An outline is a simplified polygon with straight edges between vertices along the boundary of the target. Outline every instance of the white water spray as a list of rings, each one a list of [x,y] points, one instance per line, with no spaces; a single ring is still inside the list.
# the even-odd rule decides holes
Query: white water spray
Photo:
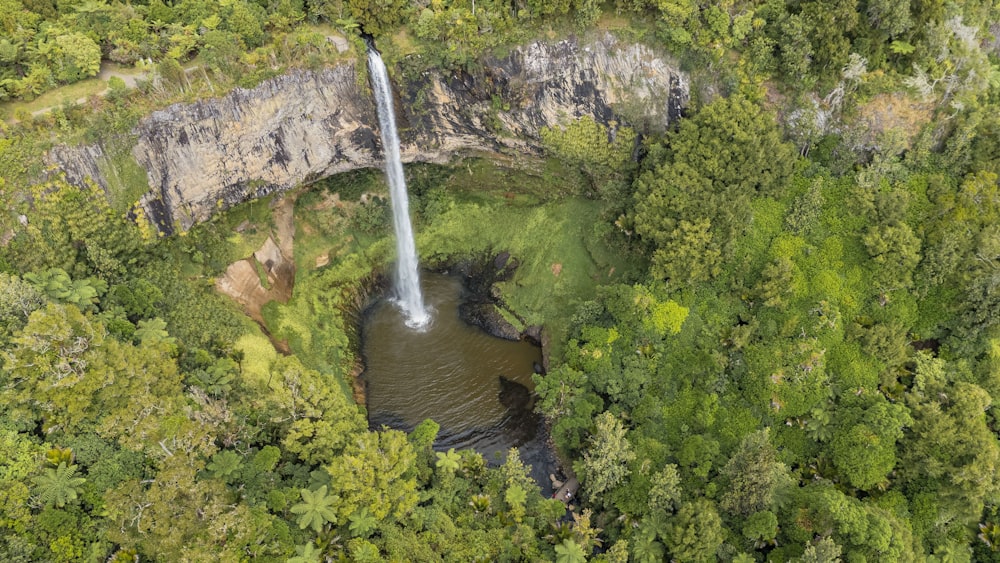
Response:
[[[407,319],[405,324],[415,328],[424,327],[430,320],[430,316],[424,304],[420,287],[417,256],[412,226],[408,209],[408,195],[400,155],[399,139],[397,135],[391,89],[386,68],[378,52],[371,47],[368,52],[368,61],[376,102],[385,162],[385,169],[390,189],[391,203],[397,248],[396,288],[399,305]]]

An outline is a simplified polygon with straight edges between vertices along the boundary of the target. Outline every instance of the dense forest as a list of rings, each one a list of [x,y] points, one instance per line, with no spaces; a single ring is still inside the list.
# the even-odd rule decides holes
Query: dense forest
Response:
[[[1000,561],[1000,419],[991,404],[1000,380],[1000,6],[985,0],[756,0],[713,2],[682,0],[177,0],[0,0],[0,438],[0,560],[27,561],[662,561]],[[664,131],[623,107],[613,136],[605,124],[584,118],[541,132],[546,154],[521,165],[490,157],[408,167],[420,254],[429,268],[510,252],[522,260],[515,277],[494,288],[517,320],[547,327],[551,367],[536,379],[538,401],[563,464],[582,484],[572,507],[543,496],[515,449],[500,463],[472,451],[434,451],[438,425],[429,419],[410,432],[371,429],[350,388],[358,367],[357,314],[393,260],[386,206],[381,172],[361,171],[322,179],[291,194],[299,239],[295,294],[288,303],[269,302],[261,312],[267,333],[213,286],[228,264],[250,255],[272,229],[276,195],[226,210],[184,232],[164,237],[135,210],[144,182],[122,177],[119,186],[73,185],[49,168],[42,155],[55,144],[128,138],[129,129],[151,110],[256,84],[296,67],[323,68],[361,53],[360,31],[373,35],[396,74],[429,67],[473,71],[490,55],[534,39],[607,32],[667,52],[691,75],[691,102],[683,119]],[[44,101],[46,94],[97,82],[83,104]],[[109,62],[138,73],[135,85],[92,79]],[[350,39],[346,53],[326,41],[333,32]]]

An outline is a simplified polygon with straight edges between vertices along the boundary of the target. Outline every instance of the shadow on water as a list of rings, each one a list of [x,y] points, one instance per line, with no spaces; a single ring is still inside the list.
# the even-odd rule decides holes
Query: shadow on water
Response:
[[[556,460],[548,445],[548,437],[542,417],[534,412],[534,384],[530,376],[541,358],[541,349],[523,341],[514,342],[493,337],[461,320],[458,313],[459,304],[471,297],[458,277],[430,273],[423,276],[423,288],[426,302],[433,311],[433,322],[422,331],[407,328],[397,307],[389,299],[382,299],[366,311],[362,326],[362,350],[366,367],[362,376],[366,384],[369,425],[373,430],[384,426],[409,431],[426,418],[434,419],[441,428],[434,446],[435,450],[475,449],[491,464],[502,463],[508,448],[517,447],[524,463],[532,467],[532,475],[546,494],[552,494],[548,474],[555,471]]]

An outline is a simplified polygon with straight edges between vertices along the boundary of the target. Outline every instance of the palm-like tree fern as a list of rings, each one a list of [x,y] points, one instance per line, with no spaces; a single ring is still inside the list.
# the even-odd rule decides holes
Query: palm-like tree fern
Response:
[[[452,474],[459,469],[461,458],[459,454],[455,452],[455,448],[450,448],[447,453],[441,452],[436,453],[437,460],[435,464],[438,468],[449,474]]]
[[[362,508],[349,517],[350,522],[349,529],[353,537],[369,537],[375,530],[378,523],[377,519],[369,512],[368,508]]]
[[[230,450],[224,450],[213,455],[211,460],[206,467],[215,477],[227,481],[236,474],[242,465],[242,458],[237,454]]]
[[[296,556],[288,559],[286,563],[317,563],[320,561],[321,551],[317,549],[315,545],[310,543],[304,545],[295,547]]]
[[[302,502],[291,507],[291,513],[299,515],[298,522],[301,529],[310,527],[318,534],[327,522],[336,523],[336,513],[333,507],[340,498],[328,494],[326,484],[314,492],[307,489],[301,489]]]
[[[35,491],[41,501],[47,506],[64,507],[67,503],[77,499],[80,487],[87,480],[82,477],[76,476],[77,466],[62,462],[55,468],[46,468],[42,474],[33,479],[36,486]]]
[[[565,539],[559,544],[555,546],[556,558],[556,563],[584,563],[586,560],[586,555],[583,548],[571,539]]]

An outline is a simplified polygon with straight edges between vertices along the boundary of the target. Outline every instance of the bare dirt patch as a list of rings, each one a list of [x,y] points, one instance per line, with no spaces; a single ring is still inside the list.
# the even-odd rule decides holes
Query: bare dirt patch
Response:
[[[262,246],[249,257],[231,264],[223,275],[216,280],[217,290],[231,297],[241,305],[246,313],[262,327],[266,329],[262,313],[262,307],[273,299],[285,304],[291,297],[295,278],[295,265],[293,251],[295,228],[293,216],[294,196],[284,196],[273,203],[273,214],[274,227]],[[282,349],[278,342],[275,348]]]

